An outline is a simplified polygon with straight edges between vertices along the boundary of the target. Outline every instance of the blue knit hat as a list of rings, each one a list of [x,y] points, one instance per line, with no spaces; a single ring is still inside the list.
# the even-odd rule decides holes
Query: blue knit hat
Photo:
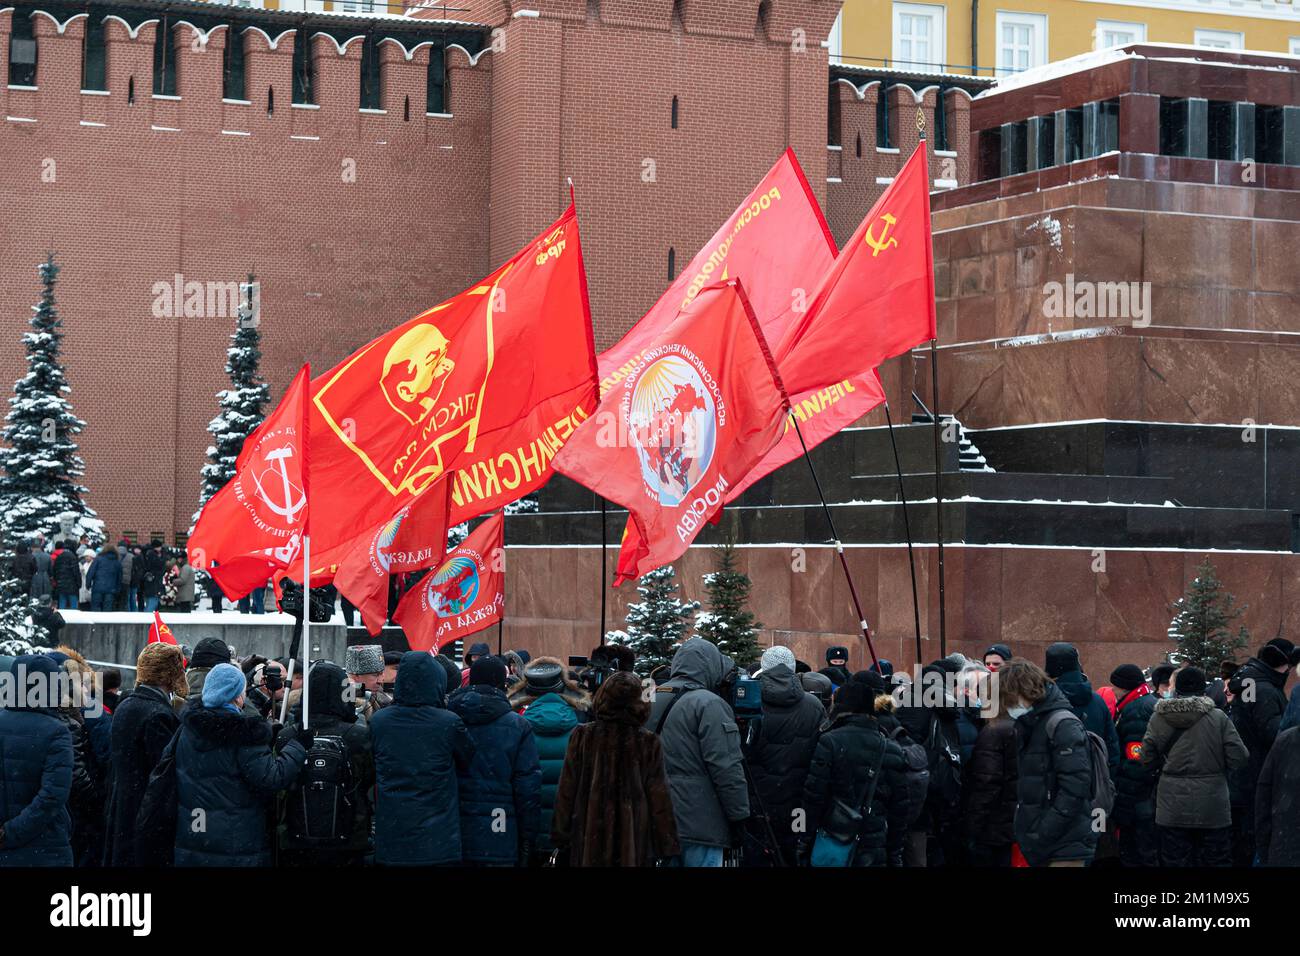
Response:
[[[202,692],[202,701],[205,708],[216,708],[229,703],[246,691],[246,679],[239,667],[229,663],[223,663],[213,667],[204,678]]]

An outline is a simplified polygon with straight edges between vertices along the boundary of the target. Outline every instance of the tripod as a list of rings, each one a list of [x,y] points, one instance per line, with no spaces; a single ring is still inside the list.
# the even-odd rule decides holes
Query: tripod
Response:
[[[741,731],[741,760],[751,806],[756,808],[762,827],[757,839],[766,857],[770,858],[775,866],[782,867],[789,865],[785,857],[769,816],[753,779],[746,751],[757,737],[761,727],[761,716],[752,718],[738,718],[737,722]],[[743,860],[743,846],[740,852]]]

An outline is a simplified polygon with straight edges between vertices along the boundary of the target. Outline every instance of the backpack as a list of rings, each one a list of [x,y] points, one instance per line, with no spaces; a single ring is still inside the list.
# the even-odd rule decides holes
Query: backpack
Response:
[[[294,846],[323,848],[345,845],[352,837],[356,816],[355,787],[347,748],[342,738],[335,736],[316,736],[297,780],[290,789],[286,801],[286,829],[289,842]]]
[[[941,721],[937,714],[932,714],[929,735],[925,748],[928,760],[929,776],[928,796],[941,821],[954,819],[960,814],[962,789],[960,754],[953,749],[941,727]]]
[[[163,752],[159,762],[151,773],[136,814],[134,831],[131,837],[133,845],[133,861],[136,866],[157,867],[173,865],[178,807],[178,789],[175,759],[175,751],[181,731],[177,730]]]
[[[1109,771],[1109,755],[1105,741],[1097,734],[1084,728],[1089,752],[1092,775],[1091,787],[1092,807],[1094,811],[1100,810],[1107,819],[1112,811],[1115,802],[1116,790]],[[1054,711],[1047,718],[1046,727],[1049,743],[1054,744],[1055,729],[1066,719],[1074,719],[1082,725],[1080,718],[1071,710],[1062,709]]]
[[[904,776],[909,812],[907,823],[910,828],[923,814],[930,783],[929,759],[925,747],[908,737],[905,742],[899,738],[905,735],[905,729],[901,725],[896,727],[888,735],[903,751],[905,766]]]

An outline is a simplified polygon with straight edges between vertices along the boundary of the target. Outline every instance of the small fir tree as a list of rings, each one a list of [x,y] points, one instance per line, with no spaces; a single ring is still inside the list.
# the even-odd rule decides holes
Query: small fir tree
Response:
[[[5,447],[0,448],[0,504],[3,508],[9,543],[34,539],[38,533],[50,536],[59,530],[59,516],[66,512],[74,515],[73,536],[87,535],[94,546],[103,542],[103,523],[83,499],[88,490],[76,481],[85,474],[75,438],[86,426],[75,414],[67,396],[70,390],[60,356],[63,335],[55,301],[55,287],[59,270],[51,253],[38,267],[43,292],[30,320],[31,329],[23,335],[28,372],[16,382],[1,437]]]
[[[713,643],[739,666],[744,667],[757,661],[761,655],[758,637],[760,625],[748,608],[749,596],[752,584],[750,578],[736,568],[734,540],[728,539],[716,548],[717,568],[714,572],[703,575],[709,610],[696,613],[695,628],[699,635]]]
[[[1245,627],[1239,625],[1234,635],[1231,626],[1244,612],[1246,605],[1236,606],[1234,596],[1224,590],[1208,557],[1197,569],[1197,576],[1190,585],[1185,595],[1174,602],[1169,608],[1175,613],[1168,629],[1168,636],[1178,647],[1172,656],[1177,662],[1192,664],[1209,673],[1217,673],[1221,662],[1234,658],[1236,651],[1249,645],[1249,633]]]
[[[629,647],[636,655],[635,672],[642,677],[646,677],[663,665],[670,663],[677,647],[682,641],[686,633],[690,616],[700,608],[699,602],[680,601],[677,597],[678,586],[674,580],[674,569],[670,564],[643,575],[637,589],[644,600],[629,605],[626,621],[627,627],[626,639],[614,641],[612,631],[609,641]]]

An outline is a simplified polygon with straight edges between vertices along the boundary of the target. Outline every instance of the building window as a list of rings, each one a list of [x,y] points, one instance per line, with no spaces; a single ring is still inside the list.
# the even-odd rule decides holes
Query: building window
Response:
[[[1289,37],[1289,51],[1292,56],[1300,56],[1300,37]]]
[[[1194,45],[1199,47],[1217,49],[1240,50],[1244,48],[1244,35],[1240,32],[1205,29],[1195,29],[1194,34]]]
[[[892,46],[893,66],[900,69],[928,70],[945,62],[946,7],[935,5],[895,2],[893,6],[893,41]]]
[[[294,36],[293,67],[293,81],[292,102],[298,104],[314,104],[314,67],[311,51],[311,41],[305,30],[301,30]]]
[[[9,43],[9,69],[8,84],[15,86],[36,86],[38,50],[31,20],[31,9],[22,8],[12,11],[12,31]]]
[[[667,262],[668,276],[668,281],[671,282],[676,278],[675,248],[671,246],[668,252]]]
[[[1145,42],[1147,38],[1147,28],[1145,23],[1098,19],[1096,23],[1095,38],[1095,49],[1099,50],[1128,45],[1134,43]]]
[[[106,66],[103,17],[87,17],[83,39],[83,56],[82,89],[89,90],[106,90]]]
[[[842,64],[843,60],[843,13],[842,8],[835,20],[827,39],[826,45],[828,50],[829,63],[834,64]]]
[[[432,47],[428,69],[426,113],[441,114],[450,113],[448,78],[446,68],[446,54],[445,47]]]
[[[673,96],[671,103],[671,128],[675,130],[679,128],[679,101],[677,96]]]
[[[1047,16],[1042,14],[998,11],[996,15],[997,51],[997,74],[1003,76],[1010,75],[1043,65],[1047,62]]]
[[[374,14],[376,5],[374,0],[345,0],[340,5],[341,12],[349,14]]]
[[[376,37],[372,34],[366,37],[363,45],[360,69],[360,108],[377,110],[382,108],[382,91],[381,66]]]
[[[245,48],[243,34],[233,23],[227,25],[226,44],[223,53],[223,98],[233,100],[245,100]]]
[[[153,95],[158,96],[177,96],[177,66],[175,52],[171,44],[172,32],[169,18],[165,14],[156,26],[154,49]]]

